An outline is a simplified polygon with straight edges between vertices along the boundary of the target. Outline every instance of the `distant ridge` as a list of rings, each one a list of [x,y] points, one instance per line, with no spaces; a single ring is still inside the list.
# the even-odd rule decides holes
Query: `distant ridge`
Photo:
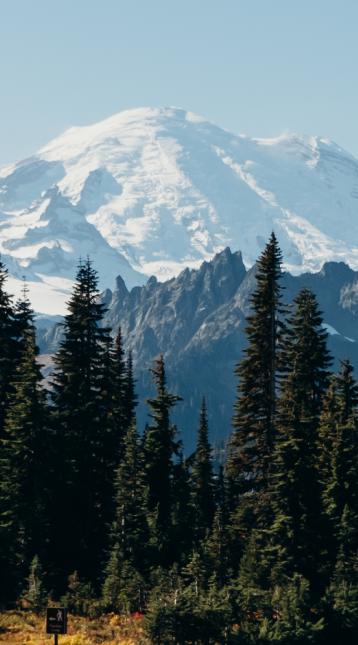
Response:
[[[226,438],[230,428],[236,384],[234,369],[242,354],[246,341],[245,333],[246,317],[250,310],[250,297],[255,286],[255,268],[246,271],[240,252],[233,253],[228,247],[208,262],[204,262],[198,269],[186,269],[178,276],[162,283],[153,278],[145,285],[128,290],[122,278],[118,277],[114,291],[106,290],[101,298],[108,310],[105,322],[116,332],[120,325],[126,351],[132,351],[140,405],[138,409],[139,428],[145,426],[147,410],[143,402],[151,391],[152,383],[149,369],[158,353],[164,354],[170,388],[182,396],[184,400],[175,408],[175,418],[179,428],[185,429],[184,443],[187,451],[194,449],[198,412],[202,395],[206,396],[213,442],[218,443]],[[334,369],[339,367],[339,360],[348,358],[358,370],[358,273],[343,263],[330,262],[325,264],[319,272],[293,276],[286,272],[282,278],[284,300],[289,304],[302,287],[308,287],[315,293],[323,313],[324,325],[329,334],[328,345],[335,359]],[[51,362],[48,355],[57,350],[62,327],[52,326],[50,321],[43,320],[38,335],[42,353],[48,356],[40,358],[42,365]]]

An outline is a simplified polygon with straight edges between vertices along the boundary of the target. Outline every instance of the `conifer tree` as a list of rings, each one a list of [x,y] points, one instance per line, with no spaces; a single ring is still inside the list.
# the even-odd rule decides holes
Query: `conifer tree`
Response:
[[[21,600],[23,605],[28,608],[37,613],[40,613],[45,608],[47,600],[47,596],[43,580],[44,576],[41,564],[38,556],[36,554],[32,560],[30,566],[29,575],[27,581],[27,586]]]
[[[357,413],[358,399],[358,385],[353,375],[353,367],[350,361],[348,359],[341,361],[341,366],[339,371],[335,378],[339,408],[339,418],[340,422],[345,423],[352,415]]]
[[[14,317],[15,321],[16,337],[18,341],[18,353],[20,354],[24,351],[24,347],[26,343],[26,334],[29,328],[34,326],[34,314],[29,297],[29,289],[24,281],[21,296],[16,302],[14,309]]]
[[[358,489],[357,474],[358,452],[358,386],[353,376],[353,368],[350,362],[346,360],[341,362],[341,368],[338,375],[334,377],[331,390],[327,395],[319,429],[320,471],[320,477],[323,488],[322,492],[325,509],[333,527],[338,531],[344,507],[347,505],[358,512]],[[333,398],[334,402],[329,405]]]
[[[121,610],[125,607],[132,611],[139,610],[143,602],[143,582],[148,560],[148,551],[147,496],[147,492],[144,478],[143,459],[140,441],[133,421],[125,437],[123,445],[123,457],[117,470],[115,480],[115,516],[110,535],[110,556],[107,564],[105,580],[103,586],[103,598],[107,607],[116,610]]]
[[[167,388],[164,360],[162,354],[155,362],[151,370],[156,388],[156,397],[147,400],[150,409],[151,423],[147,426],[144,438],[144,452],[146,479],[148,487],[148,505],[152,520],[152,539],[156,548],[157,565],[167,565],[172,558],[171,549],[172,523],[172,505],[173,493],[172,489],[173,473],[173,456],[178,452],[178,445],[176,441],[176,429],[170,420],[170,411],[181,398],[169,392]]]
[[[102,465],[98,469],[98,483],[102,504],[102,519],[105,524],[112,522],[114,511],[114,475],[122,457],[123,441],[125,430],[123,423],[123,407],[118,390],[119,385],[120,387],[116,352],[116,348],[110,335],[108,333],[103,340],[103,354],[102,363],[98,369],[97,381],[98,393],[98,424],[101,429],[102,437],[101,445],[98,449],[98,455],[102,461]]]
[[[212,529],[207,538],[204,545],[205,551],[210,562],[211,569],[219,589],[228,583],[232,574],[232,564],[231,559],[232,551],[230,547],[229,522],[229,511],[227,501],[226,481],[225,481],[223,468],[221,465],[215,485],[215,513],[213,518]]]
[[[358,512],[345,504],[340,521],[337,536],[337,549],[336,560],[330,584],[325,597],[329,610],[329,630],[327,630],[327,642],[332,644],[341,641],[350,645],[356,642],[358,630]]]
[[[47,527],[46,511],[48,500],[48,487],[46,467],[47,462],[48,442],[46,423],[46,404],[45,395],[41,387],[42,375],[36,359],[38,352],[35,341],[35,331],[32,323],[24,334],[23,353],[15,372],[8,404],[1,449],[0,470],[1,474],[0,493],[0,507],[1,511],[0,530],[2,546],[2,556],[5,560],[3,571],[8,590],[9,597],[20,590],[19,584],[36,553],[44,554],[46,549]]]
[[[320,476],[323,505],[329,523],[325,535],[325,542],[328,554],[328,570],[331,575],[330,595],[339,597],[339,587],[358,589],[358,554],[357,550],[358,538],[358,480],[357,475],[358,453],[358,387],[353,375],[353,368],[349,361],[342,361],[340,371],[334,379],[334,388],[335,406],[330,408],[331,416],[327,414],[327,404],[321,419],[319,434],[320,464]],[[351,591],[346,601],[352,604],[353,600]],[[358,599],[358,590],[355,598]]]
[[[8,271],[0,258],[0,439],[3,431],[8,399],[8,395],[11,387],[12,378],[18,354],[18,350],[16,340],[17,333],[14,308],[12,298],[6,291],[6,283],[8,276]]]
[[[172,529],[173,559],[177,562],[183,562],[191,551],[193,547],[194,537],[194,519],[193,508],[191,502],[191,494],[190,477],[188,461],[184,458],[181,445],[178,446],[179,451],[177,458],[173,466],[172,491]]]
[[[229,460],[227,468],[230,479],[240,479],[242,491],[262,488],[267,477],[267,472],[275,436],[276,391],[278,364],[278,341],[280,332],[281,292],[279,281],[281,274],[281,253],[274,232],[271,237],[256,265],[256,288],[251,299],[252,313],[248,316],[246,332],[248,343],[244,358],[236,368],[236,373],[239,379],[238,391],[233,422],[234,430],[229,451]]]
[[[265,492],[268,484],[268,476],[275,438],[276,394],[279,372],[279,342],[283,330],[280,280],[281,272],[281,254],[275,234],[273,232],[256,266],[256,288],[251,298],[251,312],[247,319],[246,332],[248,343],[243,360],[237,365],[236,374],[239,379],[233,421],[233,432],[230,438],[226,468],[230,505],[232,509],[232,526],[240,540],[246,540],[252,527],[264,523],[266,510]],[[236,546],[236,558],[239,551]]]
[[[195,542],[198,543],[206,537],[211,529],[215,510],[214,493],[214,483],[211,448],[209,441],[208,432],[207,412],[205,398],[203,398],[200,413],[197,443],[197,447],[192,460],[191,479]]]
[[[278,405],[278,436],[270,481],[270,495],[273,512],[272,527],[270,533],[273,547],[271,564],[273,579],[298,573],[316,587],[320,584],[319,575],[322,565],[322,516],[317,467],[319,461],[317,444],[319,419],[329,380],[328,368],[331,361],[326,345],[327,333],[322,327],[322,319],[315,296],[307,289],[302,289],[294,301],[295,308],[288,322],[285,348],[283,359],[286,371]]]
[[[110,343],[108,328],[101,326],[105,311],[104,307],[98,300],[97,275],[89,259],[85,263],[80,263],[72,295],[68,305],[69,312],[64,319],[64,335],[55,358],[56,367],[53,379],[53,422],[56,433],[58,462],[55,466],[57,475],[57,489],[55,493],[56,510],[53,519],[54,531],[53,542],[57,567],[62,576],[77,569],[81,578],[97,583],[99,577],[105,541],[105,527],[110,518],[107,514],[109,489],[105,483],[108,479],[111,464],[108,464],[108,456],[113,448],[113,429],[108,426],[108,377],[103,383],[104,373],[108,376]],[[71,532],[66,527],[71,525]]]
[[[332,469],[331,478],[324,492],[324,497],[327,513],[339,532],[339,527],[344,508],[348,506],[353,512],[358,513],[358,487],[357,474],[358,452],[358,430],[357,419],[351,421],[338,428],[337,436],[332,455]]]
[[[331,469],[332,451],[336,440],[337,430],[337,425],[339,413],[338,408],[339,407],[337,393],[337,379],[336,375],[332,375],[326,394],[323,400],[320,421],[318,429],[318,467],[319,479],[321,486],[322,496],[328,483],[331,479]]]
[[[125,427],[128,428],[131,424],[135,416],[135,410],[138,403],[136,394],[135,389],[135,380],[133,372],[133,363],[132,352],[129,350],[126,364],[124,380],[124,419]]]
[[[112,355],[113,367],[113,402],[112,407],[113,421],[117,429],[117,439],[120,445],[124,436],[128,430],[132,419],[128,422],[128,416],[126,408],[127,390],[127,369],[123,347],[121,328],[119,327],[116,336]]]

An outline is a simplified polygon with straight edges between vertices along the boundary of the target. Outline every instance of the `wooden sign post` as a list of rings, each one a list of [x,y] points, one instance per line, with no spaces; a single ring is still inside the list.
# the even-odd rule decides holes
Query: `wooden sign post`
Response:
[[[67,634],[67,609],[62,607],[58,608],[48,608],[46,618],[46,634],[54,634],[54,645],[58,645],[58,634]]]

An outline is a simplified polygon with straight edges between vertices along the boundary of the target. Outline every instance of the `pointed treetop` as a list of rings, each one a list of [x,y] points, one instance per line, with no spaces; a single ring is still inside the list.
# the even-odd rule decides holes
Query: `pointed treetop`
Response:
[[[347,359],[341,361],[340,369],[335,378],[336,389],[340,411],[341,419],[344,423],[357,409],[358,403],[358,385],[356,380],[353,375],[354,369],[350,361]]]
[[[204,395],[202,398],[200,413],[199,421],[198,436],[197,451],[208,451],[211,455],[211,447],[209,443],[208,432],[208,426],[207,413],[206,400]]]
[[[24,277],[23,278],[23,283],[20,296],[17,300],[15,306],[15,311],[18,324],[19,328],[19,334],[22,335],[26,329],[29,329],[30,327],[34,327],[34,312],[32,308],[31,302],[29,298],[29,289]]]
[[[151,374],[152,372],[154,382],[157,388],[158,395],[159,401],[152,399],[148,399],[148,403],[155,409],[158,405],[161,399],[165,399],[166,404],[169,408],[174,406],[178,402],[182,400],[180,396],[168,393],[166,386],[166,377],[164,357],[162,353],[154,362],[154,367],[150,369]]]

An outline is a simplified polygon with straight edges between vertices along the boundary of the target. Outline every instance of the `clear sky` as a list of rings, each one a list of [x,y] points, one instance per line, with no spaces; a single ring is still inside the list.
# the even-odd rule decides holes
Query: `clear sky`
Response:
[[[172,105],[192,110],[235,132],[256,136],[274,136],[286,130],[328,136],[358,156],[358,0],[0,0],[0,164],[24,158],[71,125],[89,124],[129,107]]]

